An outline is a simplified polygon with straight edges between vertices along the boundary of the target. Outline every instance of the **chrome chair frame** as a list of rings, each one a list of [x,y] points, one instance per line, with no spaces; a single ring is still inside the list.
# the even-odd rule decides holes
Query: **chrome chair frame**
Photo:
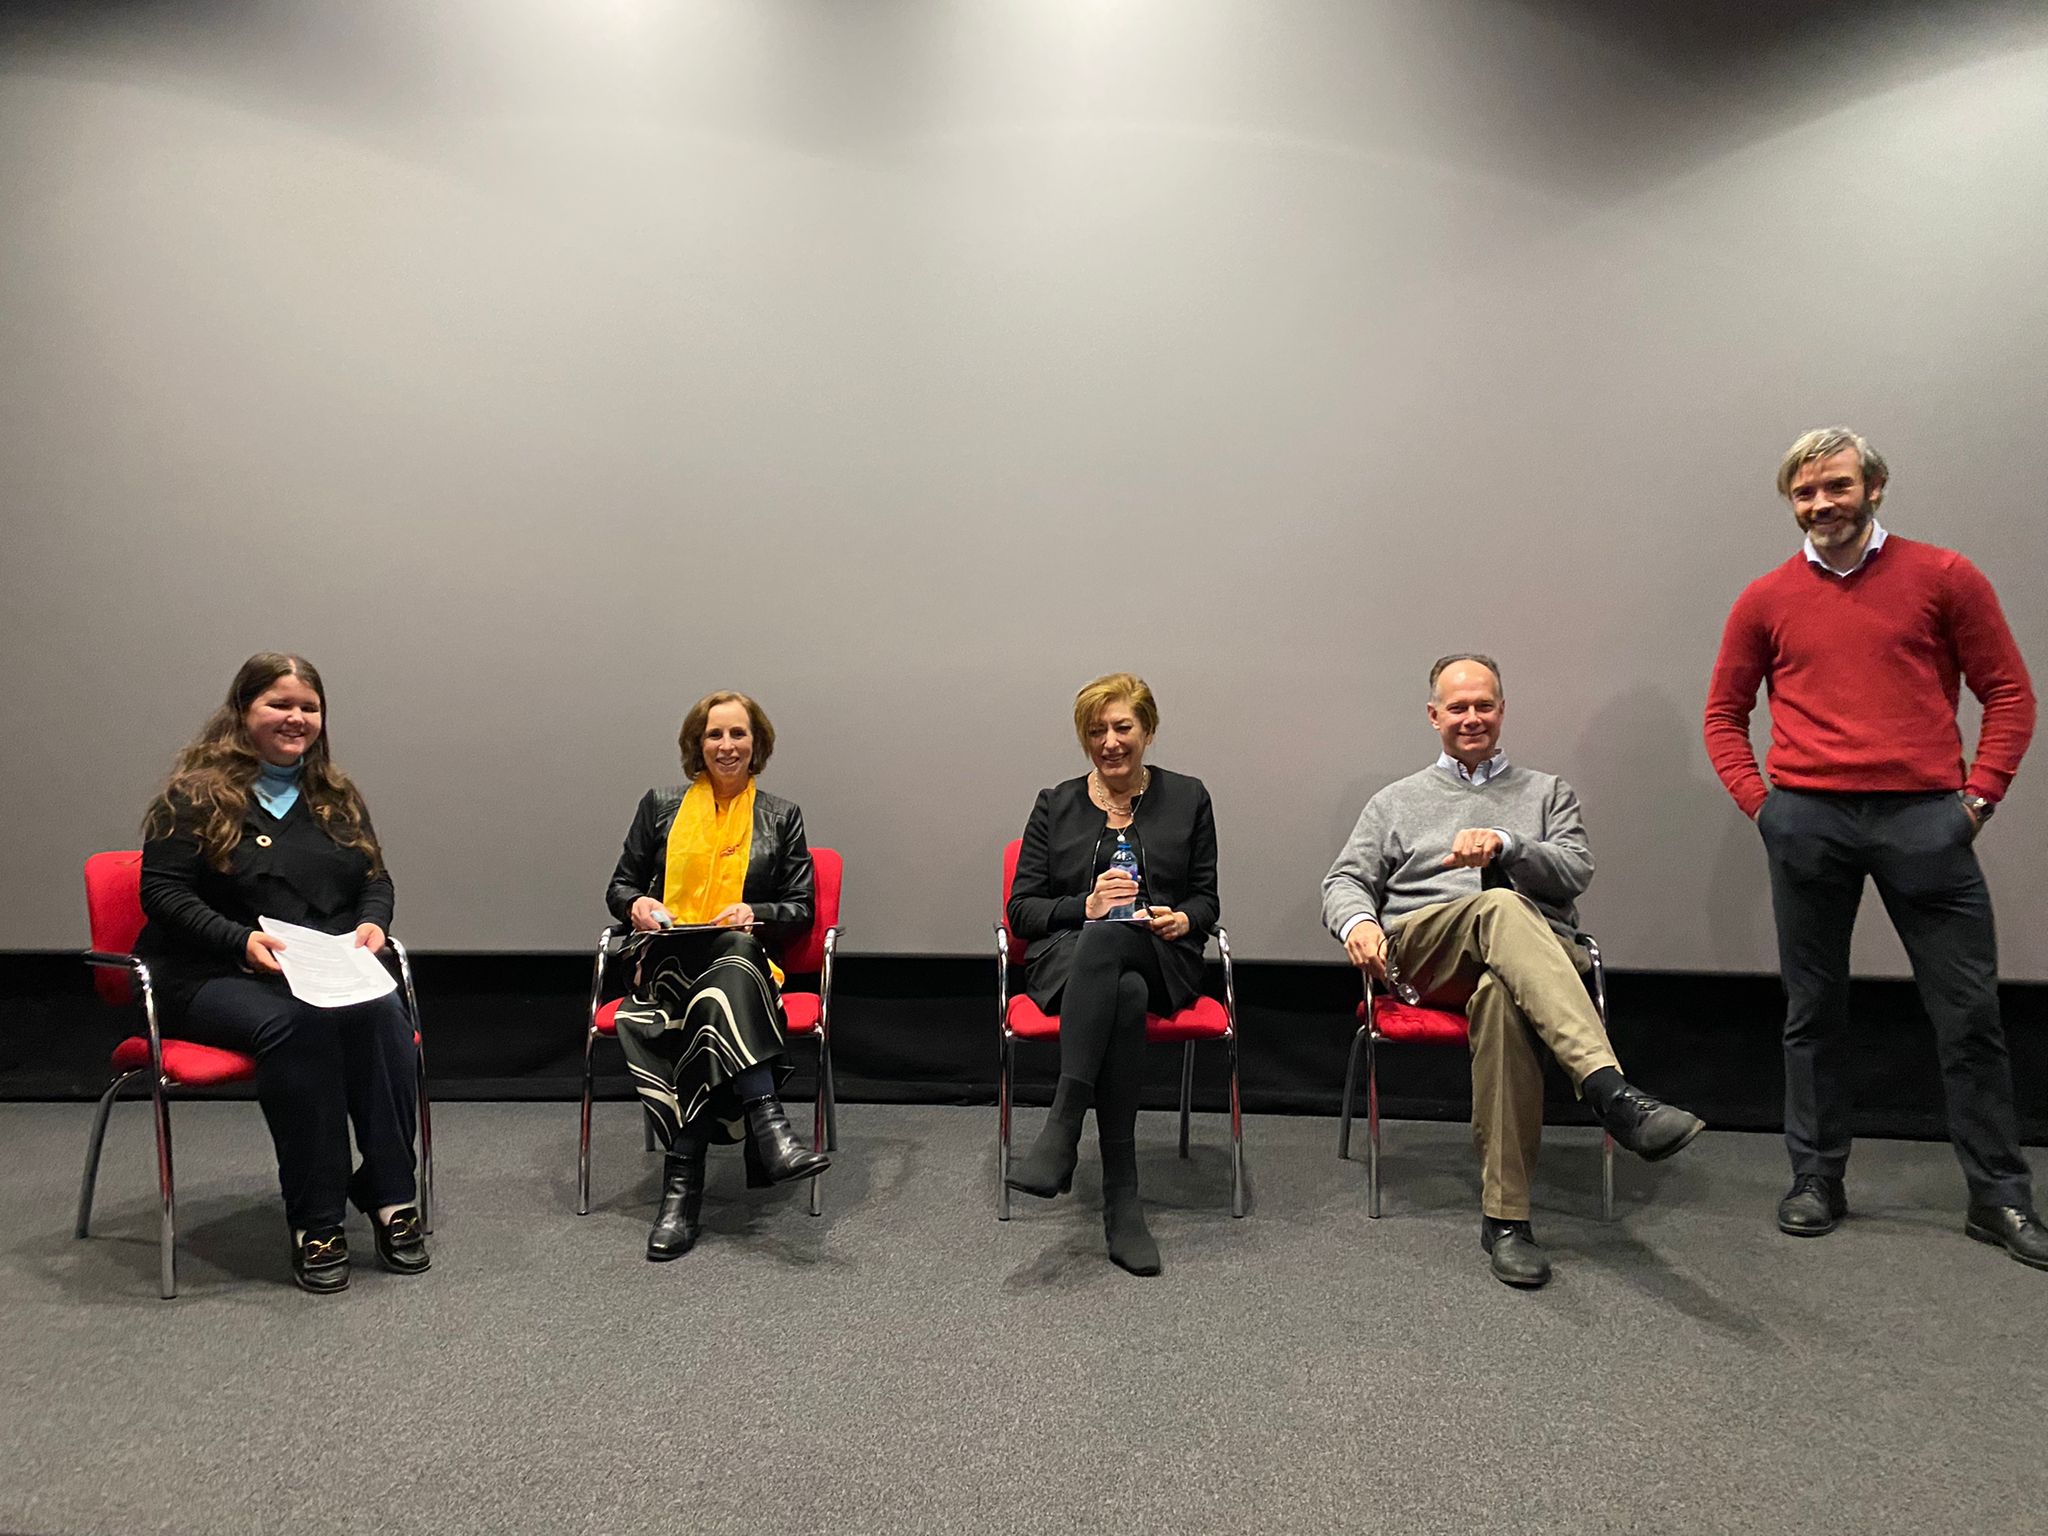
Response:
[[[1348,1160],[1360,1053],[1364,1052],[1368,1147],[1368,1172],[1369,1216],[1375,1220],[1381,1216],[1379,1167],[1380,1147],[1380,1121],[1376,1073],[1377,1047],[1383,1043],[1400,1044],[1378,1033],[1376,1018],[1377,986],[1368,973],[1363,984],[1366,1019],[1357,1027],[1349,1053],[1340,1118],[1338,1149],[1340,1159]],[[1576,941],[1587,950],[1591,960],[1589,979],[1597,1013],[1605,1030],[1608,1022],[1608,1004],[1601,950],[1591,934],[1582,931],[1575,934]],[[1614,1141],[1611,1133],[1603,1133],[1602,1158],[1602,1218],[1612,1220],[1614,1204]]]
[[[596,1026],[597,1013],[606,1000],[603,986],[606,963],[615,952],[612,946],[631,932],[629,924],[613,924],[600,931],[594,955],[584,1054],[578,1162],[578,1215],[588,1215],[590,1200],[591,1129],[594,1082],[594,1055],[597,1042],[605,1036]],[[817,1030],[817,1091],[814,1112],[813,1150],[836,1151],[836,1086],[833,1078],[830,1037],[832,987],[837,948],[845,927],[835,924],[825,931],[819,989],[820,1015]],[[805,1181],[809,1184],[808,1210],[813,1217],[822,1215],[820,1175],[815,1174]],[[654,1133],[643,1109],[643,1151],[655,1151]]]
[[[1004,921],[994,923],[997,988],[996,1017],[999,1032],[998,1097],[999,1122],[997,1220],[1009,1221],[1011,1214],[1007,1175],[1012,1153],[1012,1122],[1015,1052],[1020,1037],[1009,1028],[1009,935]],[[1219,926],[1213,931],[1223,965],[1226,1032],[1215,1038],[1227,1047],[1229,1071],[1229,1104],[1231,1124],[1231,1206],[1234,1219],[1245,1216],[1242,1116],[1238,1056],[1238,1019],[1232,950],[1226,928]],[[1190,1120],[1196,1039],[1183,1040],[1178,1155],[1189,1157]]]
[[[73,1236],[81,1240],[88,1237],[105,1134],[114,1101],[131,1080],[147,1071],[150,1078],[159,1189],[159,1274],[161,1299],[176,1298],[176,1206],[169,1095],[175,1085],[168,1080],[163,1067],[163,1045],[151,974],[146,963],[129,954],[94,950],[82,954],[88,967],[126,971],[135,989],[147,1030],[150,1064],[118,1074],[98,1099],[81,1185]],[[431,1120],[424,1059],[424,1033],[417,1004],[409,958],[402,943],[387,934],[386,945],[397,962],[401,987],[416,1036],[416,1066],[420,1151],[419,1197],[423,1224],[431,1233],[434,1185]]]

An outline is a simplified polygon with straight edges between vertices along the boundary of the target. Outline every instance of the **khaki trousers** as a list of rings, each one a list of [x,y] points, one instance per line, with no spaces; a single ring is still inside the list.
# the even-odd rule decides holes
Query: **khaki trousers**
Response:
[[[1419,909],[1401,919],[1391,941],[1398,971],[1432,1007],[1463,1008],[1469,1023],[1473,1087],[1473,1131],[1483,1170],[1482,1212],[1498,1220],[1525,1220],[1542,1131],[1543,1083],[1538,1041],[1558,1060],[1576,1088],[1591,1072],[1619,1065],[1581,973],[1590,960],[1560,938],[1529,899],[1509,889],[1496,889]]]

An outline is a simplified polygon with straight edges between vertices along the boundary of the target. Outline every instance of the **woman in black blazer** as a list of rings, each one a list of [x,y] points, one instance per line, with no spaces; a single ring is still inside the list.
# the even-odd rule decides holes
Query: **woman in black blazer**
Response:
[[[276,953],[287,944],[257,927],[260,916],[353,938],[373,953],[382,948],[393,910],[393,887],[361,795],[330,757],[323,684],[313,666],[298,656],[261,652],[242,664],[223,703],[188,747],[145,818],[140,897],[147,919],[135,951],[150,967],[165,1031],[182,1039],[256,1055],[258,1096],[274,1141],[298,1285],[313,1293],[345,1289],[350,1263],[342,1220],[350,1199],[371,1218],[377,1254],[388,1269],[407,1275],[430,1267],[416,1188],[413,1142],[417,1116],[416,1046],[412,1022],[395,993],[351,1008],[320,1008],[298,1001],[284,982]],[[352,1121],[363,1164],[351,1178],[349,1128]]]
[[[733,931],[679,939],[658,961],[637,965],[633,991],[617,1012],[618,1036],[646,1114],[667,1152],[663,1196],[646,1248],[650,1261],[670,1260],[685,1254],[699,1237],[707,1143],[745,1141],[750,1185],[808,1178],[829,1166],[829,1157],[798,1142],[776,1093],[789,1071],[776,953],[807,932],[813,920],[815,879],[801,812],[795,804],[758,790],[753,781],[772,755],[776,734],[764,711],[746,695],[723,690],[704,697],[685,716],[679,739],[687,786],[650,790],[642,798],[607,891],[607,904],[616,918],[643,934],[676,925],[710,924]]]
[[[1163,1266],[1138,1200],[1135,1140],[1147,1012],[1167,1014],[1193,1002],[1204,970],[1204,944],[1219,919],[1214,820],[1209,795],[1199,780],[1144,764],[1158,721],[1156,701],[1142,678],[1117,672],[1090,682],[1075,697],[1075,730],[1093,765],[1089,774],[1041,791],[1025,829],[1006,915],[1011,931],[1027,942],[1027,992],[1042,1009],[1060,1014],[1061,1072],[1049,1118],[1029,1153],[1012,1163],[1007,1182],[1012,1189],[1048,1198],[1070,1189],[1084,1116],[1095,1108],[1103,1171],[1105,1232],[1111,1260],[1135,1274],[1156,1276]],[[1136,879],[1114,859],[1121,841],[1137,854]]]

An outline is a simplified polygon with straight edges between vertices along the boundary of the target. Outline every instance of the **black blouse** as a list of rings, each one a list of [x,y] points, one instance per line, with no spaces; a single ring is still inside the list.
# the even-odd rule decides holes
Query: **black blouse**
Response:
[[[1085,900],[1116,842],[1104,815],[1088,796],[1086,775],[1040,791],[1025,830],[1006,917],[1012,931],[1027,942],[1027,986],[1033,1001],[1053,1009],[1071,968],[1073,938],[1085,920]],[[1191,925],[1187,936],[1161,946],[1161,968],[1174,1009],[1187,1007],[1198,994],[1204,970],[1204,944],[1220,919],[1216,837],[1210,795],[1199,779],[1154,767],[1130,828],[1140,858],[1141,900],[1185,913]]]
[[[313,814],[303,793],[280,818],[270,815],[252,796],[241,839],[230,855],[227,871],[216,870],[201,851],[198,814],[180,804],[172,830],[144,842],[140,896],[148,920],[136,944],[136,955],[150,965],[159,998],[180,1013],[205,981],[245,972],[245,945],[263,916],[329,933],[349,933],[366,921],[388,930],[394,909],[394,887],[388,871],[371,876],[369,855],[333,841]]]

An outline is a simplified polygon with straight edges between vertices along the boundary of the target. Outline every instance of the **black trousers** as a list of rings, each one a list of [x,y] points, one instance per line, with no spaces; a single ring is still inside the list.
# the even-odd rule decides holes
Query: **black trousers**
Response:
[[[1120,922],[1086,926],[1079,932],[1069,976],[1055,1006],[1060,1017],[1060,1074],[1092,1085],[1099,1138],[1107,1143],[1132,1140],[1142,1084],[1146,1014],[1167,1011],[1167,990],[1160,962],[1160,941],[1142,926]]]
[[[256,1055],[258,1097],[274,1142],[287,1221],[295,1229],[314,1230],[343,1224],[350,1187],[350,1122],[363,1158],[356,1195],[363,1209],[412,1203],[417,1198],[413,1141],[417,1122],[416,1048],[412,1023],[397,993],[349,1008],[323,1009],[297,1001],[281,979],[236,976],[209,981],[200,988],[174,1032],[182,1039]]]
[[[1952,1139],[1974,1204],[2027,1205],[2031,1178],[2018,1140],[2010,1063],[1999,1010],[1995,929],[1988,888],[1973,849],[1971,820],[1954,793],[1828,793],[1775,789],[1756,819],[1767,849],[1783,979],[1789,1000],[1785,1026],[1786,1136],[1793,1172],[1842,1177],[1851,1146],[1852,1077],[1848,1009],[1851,935],[1866,875],[1872,878],[1911,961],[1915,983],[1934,1028]]]

